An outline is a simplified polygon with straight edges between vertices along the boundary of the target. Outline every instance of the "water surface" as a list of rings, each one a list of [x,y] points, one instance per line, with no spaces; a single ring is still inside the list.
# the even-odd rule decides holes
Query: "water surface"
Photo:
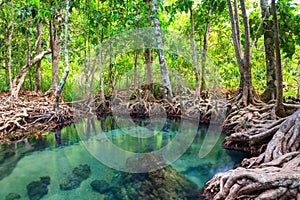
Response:
[[[93,180],[98,179],[104,180],[110,183],[120,172],[104,165],[89,153],[82,139],[86,142],[92,141],[105,142],[102,137],[105,133],[105,137],[121,148],[127,151],[138,152],[147,152],[159,149],[167,145],[178,133],[179,122],[166,121],[160,129],[152,137],[148,138],[134,137],[125,133],[128,131],[135,134],[142,134],[146,124],[139,120],[138,126],[129,126],[121,129],[114,123],[113,118],[109,117],[101,121],[95,120],[85,120],[76,126],[72,125],[59,131],[52,132],[44,136],[34,137],[17,144],[5,145],[0,146],[0,199],[4,199],[7,194],[11,192],[20,194],[22,199],[28,199],[26,186],[33,181],[38,181],[40,176],[51,176],[51,183],[48,187],[48,194],[41,199],[56,200],[67,199],[80,199],[84,200],[97,199],[103,199],[105,196],[93,191],[90,184]],[[224,136],[219,137],[217,143],[212,149],[208,155],[203,158],[199,158],[199,150],[202,144],[206,134],[206,127],[200,127],[192,144],[182,156],[170,165],[175,169],[186,176],[190,180],[197,184],[200,190],[215,173],[226,171],[233,168],[234,164],[239,163],[243,157],[242,153],[224,150],[221,146]],[[88,164],[92,172],[90,177],[86,180],[82,182],[79,188],[73,190],[65,191],[60,190],[59,186],[62,182],[63,178],[72,172],[73,168],[81,164]],[[214,140],[213,135],[209,139]]]

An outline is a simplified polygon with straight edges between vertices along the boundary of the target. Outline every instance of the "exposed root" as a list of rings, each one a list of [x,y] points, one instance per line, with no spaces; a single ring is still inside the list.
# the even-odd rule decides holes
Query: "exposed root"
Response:
[[[205,100],[201,98],[197,99],[194,99],[194,95],[191,91],[187,94],[174,96],[170,101],[165,98],[161,98],[153,95],[153,94],[150,90],[140,91],[140,95],[135,94],[130,96],[127,94],[132,94],[133,92],[122,90],[117,92],[111,97],[110,101],[95,101],[96,111],[97,115],[100,119],[103,115],[115,114],[119,116],[130,116],[134,117],[147,118],[153,116],[165,116],[171,119],[174,118],[180,118],[183,116],[190,119],[196,119],[200,118],[200,123],[208,124],[210,122],[212,114],[216,116],[221,115],[224,110],[225,102],[209,99]]]
[[[245,140],[254,140],[250,143],[255,143],[254,139],[261,142],[265,136],[271,134],[271,132],[275,132],[264,153],[257,157],[246,159],[242,162],[239,168],[215,175],[213,179],[207,183],[207,185],[204,191],[205,198],[210,199],[292,199],[300,199],[300,133],[300,108],[297,112],[285,119],[278,120],[277,122],[271,124],[272,128],[266,128],[266,130],[251,137],[248,133]]]
[[[248,169],[240,167],[224,173],[217,174],[212,180],[208,182],[205,190],[206,198],[209,199],[224,199],[228,200],[241,199],[298,199],[300,196],[300,192],[299,188],[300,184],[300,152],[293,152],[283,159],[279,158],[271,162],[265,163],[252,169]]]
[[[270,105],[256,106],[250,105],[246,107],[242,108],[238,108],[237,106],[232,106],[229,104],[228,106],[230,109],[229,113],[224,123],[223,130],[225,134],[229,135],[233,133],[240,132],[244,131],[250,128],[258,128],[263,124],[268,124],[272,123],[275,118],[276,120],[276,116],[274,112],[274,104]]]
[[[15,141],[24,138],[34,131],[36,132],[48,130],[71,123],[73,120],[72,114],[73,112],[72,108],[65,104],[60,104],[60,112],[57,113],[53,111],[53,107],[51,103],[52,101],[46,97],[37,96],[26,94],[26,98],[22,96],[16,101],[10,101],[0,96],[0,143]]]

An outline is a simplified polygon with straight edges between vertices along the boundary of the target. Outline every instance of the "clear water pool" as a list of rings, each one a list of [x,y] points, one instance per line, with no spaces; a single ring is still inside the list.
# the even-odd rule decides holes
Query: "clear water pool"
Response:
[[[111,183],[120,172],[104,165],[89,153],[86,148],[85,143],[81,140],[89,141],[94,139],[99,140],[100,136],[106,135],[106,139],[108,139],[121,148],[127,151],[140,152],[145,152],[161,148],[168,144],[178,133],[179,122],[168,121],[164,123],[163,128],[150,138],[137,138],[127,134],[115,124],[111,117],[108,117],[102,121],[96,120],[84,120],[77,126],[72,125],[59,131],[52,132],[44,136],[33,137],[17,144],[4,145],[0,146],[0,199],[5,199],[5,196],[10,193],[16,193],[20,195],[22,199],[29,199],[26,187],[31,181],[38,181],[41,176],[51,176],[51,183],[48,187],[48,194],[41,199],[55,200],[70,199],[90,200],[97,199],[104,199],[105,195],[93,191],[90,184],[93,180],[98,179]],[[221,147],[224,136],[219,137],[217,142],[208,155],[203,158],[199,158],[199,150],[206,135],[206,127],[199,127],[197,134],[192,143],[185,153],[177,160],[171,164],[171,167],[184,175],[190,180],[197,184],[199,190],[203,187],[208,180],[216,173],[232,169],[235,164],[240,162],[244,155],[240,153],[226,150]],[[72,172],[73,168],[81,164],[88,164],[92,172],[89,178],[85,180],[81,183],[80,187],[72,190],[64,191],[60,190],[59,186],[64,178]],[[126,127],[127,130],[138,134],[141,132],[140,128],[147,128],[144,122],[140,121],[140,126]],[[212,132],[208,139],[215,140]],[[84,127],[84,131],[78,127]],[[82,131],[79,135],[77,131]]]

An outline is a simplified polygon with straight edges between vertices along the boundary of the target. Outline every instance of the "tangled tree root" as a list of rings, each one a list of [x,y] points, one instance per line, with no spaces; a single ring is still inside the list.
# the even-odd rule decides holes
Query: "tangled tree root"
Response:
[[[205,199],[224,199],[228,200],[239,199],[300,199],[300,118],[300,110],[299,110],[287,118],[280,125],[272,139],[268,144],[266,151],[259,156],[250,159],[246,159],[242,162],[241,166],[233,170],[215,175],[213,179],[207,183],[204,193]]]
[[[262,126],[268,126],[266,125],[273,123],[276,118],[276,116],[274,110],[274,104],[265,104],[258,106],[249,105],[249,106],[242,108],[240,108],[230,104],[226,106],[229,107],[229,113],[224,123],[223,131],[226,135],[230,135],[230,134],[247,130],[250,128],[261,128],[262,124],[266,124]]]
[[[73,122],[73,116],[72,118],[73,109],[66,104],[60,104],[60,111],[58,112],[53,111],[53,105],[48,102],[53,102],[45,96],[37,96],[26,94],[26,97],[22,96],[16,101],[11,102],[4,97],[0,97],[0,143],[21,140],[27,137],[31,132],[35,132],[48,131],[55,128],[59,126],[64,126],[69,124]]]
[[[229,135],[225,140],[223,144],[225,148],[230,149],[243,151],[248,153],[254,156],[261,154],[265,149],[268,143],[271,139],[273,135],[277,132],[279,128],[281,123],[287,119],[285,118],[278,119],[275,114],[275,105],[271,104],[257,107],[250,105],[249,106],[239,110],[236,110],[229,114],[224,124],[224,131]],[[294,113],[296,108],[300,105],[290,104],[285,104],[285,108],[289,108],[290,114]]]
[[[299,188],[300,184],[300,152],[293,152],[286,155],[284,160],[280,158],[271,162],[265,163],[255,168],[249,169],[240,167],[234,170],[227,171],[228,172],[216,175],[211,181],[207,183],[208,185],[205,190],[206,198],[211,199],[224,199],[228,200],[243,199],[300,199],[300,192]]]
[[[128,97],[129,91],[122,91],[117,93],[108,100],[102,101],[104,100],[96,101],[95,103],[97,116],[100,117],[104,115],[108,115],[112,114],[120,116],[127,116],[143,118],[148,118],[152,116],[165,116],[170,119],[176,118],[180,118],[183,116],[190,119],[200,118],[200,123],[209,124],[212,115],[218,116],[224,111],[225,101],[220,100],[220,101],[209,99],[211,98],[205,99],[199,98],[195,99],[193,92],[191,92],[183,96],[175,96],[171,99],[161,98],[156,98],[150,90],[141,91],[142,95],[140,96]]]

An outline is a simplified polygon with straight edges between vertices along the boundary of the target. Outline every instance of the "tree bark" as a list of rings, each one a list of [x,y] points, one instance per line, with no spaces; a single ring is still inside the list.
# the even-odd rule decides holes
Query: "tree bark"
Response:
[[[165,59],[164,53],[164,49],[162,35],[161,31],[160,24],[157,14],[158,14],[158,5],[157,0],[153,0],[152,9],[152,11],[154,15],[154,20],[153,18],[154,24],[155,34],[157,42],[158,48],[157,50],[159,58],[161,72],[162,78],[162,84],[165,88],[165,95],[168,99],[172,97],[172,92],[169,74],[168,75],[168,70]]]
[[[144,55],[146,63],[146,70],[147,80],[147,84],[149,85],[153,84],[154,80],[153,77],[153,73],[152,68],[153,58],[151,49],[146,48],[144,52]]]
[[[86,20],[87,16],[86,18],[87,13],[86,15],[87,5],[87,0],[85,0],[84,3],[84,23],[83,21],[84,25],[84,63],[85,79],[85,83],[87,86],[89,75],[89,67],[87,63],[87,22]]]
[[[58,85],[58,79],[59,67],[58,69],[59,64],[61,47],[61,37],[60,32],[59,34],[61,27],[60,25],[62,20],[59,13],[53,15],[51,20],[50,21],[50,44],[52,52],[52,82],[50,90],[50,93],[53,93],[56,89]],[[52,0],[50,0],[51,6],[52,4]]]
[[[7,65],[9,77],[10,88],[10,92],[12,92],[12,70],[11,72],[12,64],[12,42],[14,30],[14,4],[13,0],[11,0],[11,12],[12,16],[11,25],[12,27],[11,32],[9,36],[8,52],[9,56],[8,67]]]
[[[5,68],[6,78],[6,85],[9,86],[10,82],[9,72],[8,67],[8,58],[4,58],[3,63],[4,61],[3,66],[4,70]],[[3,28],[4,40],[4,44],[7,45],[5,41],[9,41],[9,37],[8,32],[7,23],[5,23]],[[3,54],[4,55],[6,54],[4,49]]]
[[[102,58],[103,56],[102,51],[103,53],[102,48],[103,33],[103,29],[102,28],[101,39],[99,42],[100,47],[99,58],[99,64],[100,70],[99,74],[100,90],[100,98],[103,100],[105,100],[104,89],[103,74],[103,58]],[[100,32],[100,24],[98,27],[98,31]]]
[[[252,96],[254,91],[252,83],[252,75],[251,71],[252,69],[252,65],[251,61],[252,57],[250,49],[250,29],[249,22],[246,10],[246,8],[244,0],[240,0],[241,8],[243,17],[244,31],[244,40],[245,38],[244,47],[244,59],[243,57],[244,65],[244,76],[245,82],[243,90],[243,101],[245,106],[252,102]]]
[[[227,2],[229,10],[230,20],[231,20],[232,36],[233,42],[236,56],[239,69],[240,73],[240,81],[239,90],[242,90],[243,87],[242,87],[244,80],[243,82],[244,76],[244,71],[242,54],[241,49],[241,45],[239,41],[239,21],[238,17],[236,18],[238,15],[234,15],[231,0],[227,0]],[[234,3],[236,4],[235,7],[237,7],[237,2],[235,1]]]
[[[191,5],[190,10],[190,15],[191,31],[191,35],[192,53],[193,63],[194,67],[194,71],[195,75],[196,83],[195,97],[196,99],[200,97],[200,86],[199,71],[197,59],[196,49],[195,38],[194,39],[195,34],[194,21],[193,9]]]
[[[44,51],[37,55],[31,60],[29,64],[24,65],[22,68],[15,77],[12,83],[11,97],[14,99],[16,99],[18,98],[18,94],[24,82],[26,76],[30,68],[36,64],[39,61],[46,55],[51,53],[51,49],[50,48],[45,51]]]
[[[202,64],[201,81],[201,87],[200,91],[203,92],[205,90],[206,90],[205,74],[206,62],[207,56],[208,46],[210,31],[210,27],[211,25],[209,20],[206,24],[206,29],[203,41],[203,49],[202,60]],[[208,10],[208,14],[209,16],[209,12]]]
[[[145,48],[144,53],[144,55],[146,63],[146,67],[147,83],[150,87],[151,83],[152,85],[154,80],[153,77],[153,73],[152,69],[153,59],[152,50],[148,48]],[[151,23],[150,12],[151,8],[150,4],[151,0],[145,0],[147,6],[146,10],[147,9],[148,14],[146,19],[147,21],[148,27],[151,27]]]
[[[263,125],[267,132],[276,127],[275,131],[271,133],[272,139],[268,143],[265,151],[257,157],[253,157],[249,159],[244,159],[238,168],[228,171],[228,172],[216,174],[207,184],[204,190],[204,194],[207,199],[289,199],[299,199],[300,195],[299,185],[300,187],[300,164],[300,145],[299,141],[300,133],[300,109],[292,115],[283,120],[281,119],[266,127],[264,122]],[[256,136],[252,135],[248,138],[244,138],[252,142],[258,142],[251,139]],[[262,137],[264,133],[260,132],[258,137]],[[264,139],[259,141],[265,141]]]
[[[30,64],[31,56],[31,51],[29,39],[29,30],[27,30],[26,33],[25,39],[27,47],[27,53],[26,64],[28,65]],[[29,13],[27,23],[27,27],[29,28],[31,23],[30,19],[31,13]],[[31,84],[31,81],[30,82]]]
[[[137,66],[138,54],[138,50],[135,50],[134,53],[134,58],[133,62],[134,74],[133,73],[134,77],[134,89],[139,88],[137,87],[138,77]]]
[[[276,56],[276,77],[277,81],[276,82],[277,98],[275,112],[277,116],[281,117],[285,117],[287,115],[286,114],[283,103],[283,94],[282,75],[281,57],[280,50],[279,30],[279,28],[276,10],[276,5],[275,0],[272,0],[272,9],[273,13],[274,29],[275,46]]]
[[[273,27],[273,23],[271,19],[270,18],[271,14],[270,13],[270,7],[268,1],[269,0],[260,0],[261,8],[261,12],[263,20],[264,42],[266,61],[266,71],[267,87],[265,91],[261,95],[262,100],[265,102],[269,102],[269,101],[277,98],[277,94],[275,82],[276,80],[275,59],[274,36],[272,32]]]
[[[232,35],[235,52],[239,68],[240,74],[240,83],[239,88],[237,91],[235,100],[239,100],[239,105],[243,107],[251,104],[255,104],[258,97],[253,87],[252,82],[252,73],[251,75],[252,66],[251,59],[252,57],[250,49],[250,31],[249,22],[247,14],[244,0],[240,0],[240,4],[242,12],[244,29],[244,53],[242,56],[242,47],[240,41],[240,29],[238,15],[238,5],[237,0],[234,0],[234,7],[235,13],[232,7],[231,0],[227,0],[232,29]]]
[[[103,100],[105,100],[104,89],[103,74],[103,70],[102,55],[102,44],[100,44],[100,52],[99,56],[100,54],[99,60],[100,72],[99,76],[100,74],[100,81],[99,79],[100,83],[100,98]]]
[[[99,66],[100,70],[99,75],[100,91],[100,96],[101,100],[105,100],[104,90],[103,75],[103,60],[102,55],[103,57],[102,51],[103,53],[102,49],[102,45],[104,34],[103,29],[102,27],[101,33],[101,37],[100,34],[100,22],[98,25],[97,35],[99,48],[100,48],[99,55]],[[100,5],[98,0],[97,4],[97,8],[99,12],[100,10]]]
[[[36,68],[35,85],[35,92],[39,92],[41,89],[41,61],[38,61],[36,64]],[[40,54],[42,50],[42,25],[39,21],[36,28],[37,28],[37,35],[36,52],[38,54]]]
[[[61,94],[62,90],[64,86],[69,73],[69,60],[68,37],[68,30],[69,12],[69,0],[66,0],[66,5],[65,28],[65,66],[65,70],[59,85],[56,89],[55,95],[54,108],[53,106],[54,111],[58,112],[59,110],[59,101]]]

